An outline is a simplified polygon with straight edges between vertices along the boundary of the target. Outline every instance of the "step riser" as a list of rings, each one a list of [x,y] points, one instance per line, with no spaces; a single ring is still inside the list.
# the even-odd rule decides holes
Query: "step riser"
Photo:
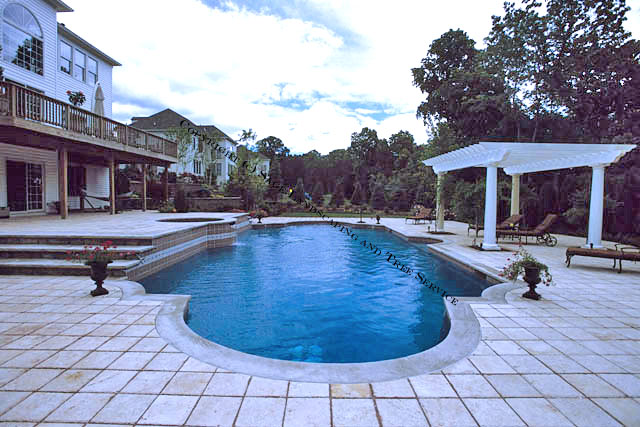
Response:
[[[0,267],[0,275],[41,275],[64,276],[85,276],[89,277],[91,273],[91,269],[89,267],[77,268],[49,268],[27,267]],[[109,269],[109,277],[123,277],[127,275],[124,270],[113,270]]]
[[[132,239],[121,238],[109,239],[102,239],[78,237],[40,237],[18,236],[0,236],[0,244],[37,244],[60,245],[65,245],[80,246],[89,245],[93,246],[98,245],[102,245],[106,240],[111,240],[115,246],[150,246],[153,244],[152,239],[148,238]]]
[[[63,252],[43,252],[21,251],[0,251],[0,259],[7,259],[19,258],[28,259],[59,259],[63,260],[67,259],[68,255]],[[113,259],[117,260],[135,260],[138,258],[134,255],[130,256],[120,256]]]

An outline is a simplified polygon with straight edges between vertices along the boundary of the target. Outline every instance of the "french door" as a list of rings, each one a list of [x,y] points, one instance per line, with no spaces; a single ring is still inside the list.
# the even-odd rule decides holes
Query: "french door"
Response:
[[[7,160],[6,164],[8,199],[8,205],[11,212],[22,211],[38,211],[43,210],[43,166],[39,164]]]

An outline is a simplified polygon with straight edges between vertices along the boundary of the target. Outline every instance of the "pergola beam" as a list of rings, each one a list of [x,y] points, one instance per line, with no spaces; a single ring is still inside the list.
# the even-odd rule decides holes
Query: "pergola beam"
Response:
[[[604,202],[604,168],[610,164],[615,163],[628,152],[636,148],[637,145],[605,144],[501,143],[495,142],[482,142],[425,160],[424,164],[432,167],[434,172],[440,177],[441,173],[469,167],[486,167],[487,171],[483,249],[492,250],[499,249],[496,239],[497,168],[503,168],[506,173],[512,176],[512,195],[511,214],[519,214],[519,178],[521,174],[588,166],[593,168],[591,191],[591,200],[589,214],[589,226],[587,246],[601,247],[602,226]],[[439,202],[442,195],[438,195]]]

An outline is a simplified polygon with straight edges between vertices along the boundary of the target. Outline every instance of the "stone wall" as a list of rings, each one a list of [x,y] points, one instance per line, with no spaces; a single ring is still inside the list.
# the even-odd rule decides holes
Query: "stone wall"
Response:
[[[242,201],[240,197],[208,198],[200,198],[188,197],[187,200],[190,211],[213,212],[218,212],[227,211],[233,209],[242,209]]]

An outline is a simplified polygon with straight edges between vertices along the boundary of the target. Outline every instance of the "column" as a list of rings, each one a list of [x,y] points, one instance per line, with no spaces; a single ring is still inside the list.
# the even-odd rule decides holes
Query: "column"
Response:
[[[142,211],[146,211],[147,207],[147,164],[143,164],[142,167],[142,178],[143,182],[142,187]]]
[[[588,238],[585,247],[602,248],[601,236],[602,236],[604,201],[604,179],[605,167],[608,165],[597,165],[592,167],[591,199],[590,200],[589,215]]]
[[[165,165],[164,170],[162,177],[163,193],[163,201],[166,202],[168,201],[169,197],[168,175],[168,169],[169,169],[168,165]]]
[[[109,156],[109,192],[110,210],[110,214],[113,215],[116,213],[116,200],[115,177],[115,161],[114,154],[112,151]]]
[[[436,216],[435,231],[444,231],[444,205],[442,199],[442,189],[444,177],[445,172],[438,172],[437,177],[437,184],[436,207]]]
[[[68,215],[68,153],[65,147],[58,148],[58,171],[59,173],[58,182],[60,213],[61,219],[66,219]]]
[[[511,198],[511,208],[510,215],[518,215],[520,212],[520,205],[519,201],[520,189],[520,174],[512,174]]]
[[[497,166],[487,166],[486,187],[484,225],[484,236],[482,244],[482,250],[500,250],[500,247],[496,243],[497,204]]]

